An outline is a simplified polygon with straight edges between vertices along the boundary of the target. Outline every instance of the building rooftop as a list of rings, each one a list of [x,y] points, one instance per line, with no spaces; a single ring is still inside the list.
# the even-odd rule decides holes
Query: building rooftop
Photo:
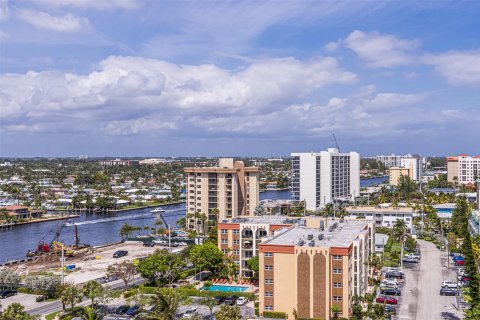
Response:
[[[295,226],[287,229],[283,232],[262,243],[262,245],[293,245],[300,246],[301,240],[303,240],[303,246],[322,247],[348,247],[355,238],[361,233],[368,232],[365,228],[369,223],[373,224],[373,221],[369,220],[363,220],[359,221],[353,220],[344,220],[344,221],[328,219],[327,224],[323,232],[318,228],[310,228],[299,226]],[[337,227],[332,230],[330,228],[336,221]],[[319,235],[323,235],[323,239],[319,241]],[[311,241],[313,241],[314,245],[310,245]],[[309,239],[311,234],[311,240]]]
[[[255,216],[247,217],[249,216],[235,218],[221,221],[221,223],[238,223],[261,224],[295,224],[301,219],[299,218],[282,216],[278,215],[265,215],[261,216]]]
[[[347,212],[352,213],[362,213],[366,212],[381,213],[388,213],[392,212],[403,213],[414,213],[414,209],[411,207],[403,207],[401,206],[393,208],[389,203],[388,206],[382,206],[382,205],[374,207],[375,206],[367,206],[347,207],[346,210]]]

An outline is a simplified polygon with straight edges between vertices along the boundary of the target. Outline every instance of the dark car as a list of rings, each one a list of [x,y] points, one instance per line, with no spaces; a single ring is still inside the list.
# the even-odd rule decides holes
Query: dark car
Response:
[[[458,292],[458,289],[446,287],[442,287],[440,291],[440,295],[445,296],[456,296]]]
[[[396,308],[393,306],[389,305],[385,305],[384,308],[384,314],[393,315],[391,314],[396,315]]]
[[[385,276],[387,278],[403,279],[403,273],[394,271],[390,271],[392,272],[387,272]]]
[[[140,309],[140,306],[139,305],[135,305],[131,307],[127,310],[126,315],[128,315],[132,316],[136,314]]]
[[[401,291],[400,290],[391,288],[386,288],[388,289],[382,290],[382,294],[387,295],[395,296],[399,296],[401,295]]]
[[[0,298],[4,299],[15,295],[17,294],[17,291],[15,290],[4,290],[0,291]]]
[[[116,251],[113,255],[113,258],[118,258],[123,257],[127,255],[128,255],[128,251],[124,250],[120,250]]]
[[[223,298],[225,297],[217,296],[214,298],[215,303],[218,305],[219,305],[224,302],[225,299]]]
[[[148,247],[154,247],[155,245],[156,244],[152,241],[145,241],[144,243],[143,241],[143,246]]]
[[[130,308],[128,306],[124,305],[117,307],[116,311],[115,309],[115,314],[122,315],[126,314],[126,313]]]
[[[234,305],[236,304],[237,297],[235,296],[227,296],[224,301],[224,304],[233,306]]]

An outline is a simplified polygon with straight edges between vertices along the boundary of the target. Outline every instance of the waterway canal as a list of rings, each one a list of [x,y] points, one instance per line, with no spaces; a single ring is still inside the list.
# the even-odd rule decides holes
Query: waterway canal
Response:
[[[84,214],[77,218],[70,220],[78,225],[80,242],[92,245],[98,245],[120,241],[119,231],[122,225],[126,222],[132,225],[142,227],[148,226],[153,227],[155,223],[156,216],[150,212],[153,208],[144,208],[121,212],[106,214]],[[63,220],[55,221],[17,226],[9,229],[0,230],[0,262],[16,259],[23,259],[28,250],[34,250],[40,240],[50,243],[53,239],[57,231],[61,230],[60,239],[68,244],[74,243],[74,227],[63,226],[67,221]],[[179,204],[161,206],[167,211],[164,215],[165,220],[173,227],[180,218],[184,217],[185,213],[185,203]],[[291,194],[289,190],[283,191],[266,191],[260,193],[260,199],[291,199]],[[385,178],[361,180],[362,187],[375,184],[382,183]]]

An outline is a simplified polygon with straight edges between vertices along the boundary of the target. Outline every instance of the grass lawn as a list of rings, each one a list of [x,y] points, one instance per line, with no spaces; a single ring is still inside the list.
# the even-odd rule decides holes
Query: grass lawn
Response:
[[[61,311],[56,311],[58,312],[54,312],[45,316],[45,319],[48,320],[53,320],[57,314],[61,313]]]

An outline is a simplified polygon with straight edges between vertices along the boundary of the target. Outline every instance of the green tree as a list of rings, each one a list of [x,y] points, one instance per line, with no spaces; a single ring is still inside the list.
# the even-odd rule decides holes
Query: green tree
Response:
[[[127,260],[120,263],[115,263],[107,268],[107,276],[117,276],[124,281],[125,285],[125,287],[128,287],[128,283],[133,279],[136,273],[137,272],[136,267],[132,261]]]
[[[176,316],[177,310],[182,300],[182,298],[179,293],[175,290],[170,288],[159,288],[151,298],[151,304],[153,307],[153,313],[146,318],[152,319],[171,320],[175,320]]]
[[[135,227],[127,223],[124,223],[121,228],[119,232],[119,235],[124,239],[128,238],[136,229]]]
[[[70,285],[64,289],[61,296],[61,300],[64,307],[64,310],[66,305],[70,305],[72,310],[74,309],[75,304],[81,302],[83,296],[79,289],[72,285]]]
[[[340,307],[336,306],[338,305],[334,305],[331,307],[331,311],[333,314],[333,319],[338,319],[339,314],[341,311]]]
[[[209,318],[211,320],[212,320],[213,316],[213,309],[217,304],[214,298],[212,297],[204,297],[200,302],[200,304],[204,305],[208,308],[210,313]]]
[[[144,260],[139,262],[137,268],[142,277],[151,283],[155,282],[159,285],[170,284],[178,278],[180,273],[186,265],[186,262],[177,254],[172,253],[167,250],[157,250],[152,254],[148,255]]]
[[[259,269],[259,257],[258,255],[251,258],[247,261],[247,264],[250,270],[252,270],[254,274],[254,277],[258,277]]]
[[[95,310],[92,306],[88,306],[83,308],[83,312],[82,317],[83,320],[98,320],[102,319],[102,317],[99,313],[95,312]]]
[[[352,315],[351,320],[362,320],[363,318],[363,309],[361,303],[363,301],[362,297],[358,296],[354,296],[353,298],[352,311]]]
[[[216,245],[210,242],[208,242],[203,244],[194,246],[190,251],[190,258],[191,262],[198,266],[200,270],[209,270],[214,273],[223,265],[223,254]]]
[[[101,284],[94,280],[90,280],[83,285],[82,292],[85,297],[91,300],[91,304],[93,305],[95,301],[95,299],[101,296],[102,294],[102,288]]]
[[[238,320],[242,319],[241,311],[239,307],[237,306],[231,306],[223,304],[217,312],[215,312],[215,316],[217,320]]]
[[[416,241],[413,237],[409,236],[406,239],[405,243],[405,247],[411,252],[416,251],[417,242]]]
[[[36,320],[40,318],[38,315],[29,315],[26,311],[24,306],[18,303],[12,303],[2,312],[0,312],[0,320]]]

